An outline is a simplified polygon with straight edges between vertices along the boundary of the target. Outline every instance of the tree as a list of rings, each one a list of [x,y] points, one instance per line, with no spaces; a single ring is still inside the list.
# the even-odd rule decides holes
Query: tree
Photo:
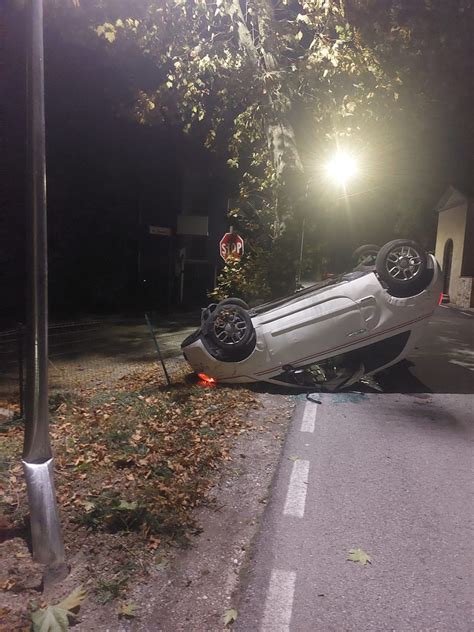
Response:
[[[439,0],[392,0],[382,3],[370,0],[175,0],[122,2],[82,0],[81,10],[89,16],[97,34],[115,55],[139,50],[155,71],[154,76],[135,74],[136,98],[132,108],[135,117],[144,124],[180,125],[185,132],[201,139],[208,149],[222,153],[238,175],[240,185],[237,203],[231,208],[232,223],[243,231],[254,252],[278,252],[283,259],[281,274],[270,276],[270,292],[292,283],[298,250],[295,241],[300,216],[316,197],[319,209],[324,208],[329,195],[318,167],[328,153],[350,141],[352,148],[372,151],[373,162],[377,162],[377,148],[392,144],[398,134],[398,145],[403,145],[402,132],[409,137],[422,123],[423,105],[434,84],[434,73],[439,56],[434,45],[429,50],[429,68],[422,67],[427,45],[441,37],[446,54],[458,35],[457,27],[471,9],[470,0],[460,0],[457,15]],[[275,257],[264,257],[261,264],[274,266]]]

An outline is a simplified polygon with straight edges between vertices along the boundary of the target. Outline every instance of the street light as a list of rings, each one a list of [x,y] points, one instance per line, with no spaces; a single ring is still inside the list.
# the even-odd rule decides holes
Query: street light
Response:
[[[357,163],[353,156],[346,152],[340,151],[326,164],[326,174],[332,181],[342,186],[345,186],[347,182],[357,174]]]
[[[358,172],[357,160],[350,154],[344,151],[338,151],[325,165],[325,172],[328,179],[345,189],[347,182],[353,178]],[[301,281],[303,253],[304,247],[305,216],[303,216],[302,222],[300,248],[300,252],[298,268],[296,279],[296,289],[299,289]],[[307,188],[306,193],[307,196]]]

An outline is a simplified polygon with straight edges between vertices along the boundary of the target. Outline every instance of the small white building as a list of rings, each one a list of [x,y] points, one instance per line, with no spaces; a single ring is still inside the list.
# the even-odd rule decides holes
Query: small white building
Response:
[[[450,302],[464,308],[474,307],[474,199],[468,197],[450,185],[434,209],[438,214],[438,223],[435,255],[443,270],[444,278],[443,293]]]

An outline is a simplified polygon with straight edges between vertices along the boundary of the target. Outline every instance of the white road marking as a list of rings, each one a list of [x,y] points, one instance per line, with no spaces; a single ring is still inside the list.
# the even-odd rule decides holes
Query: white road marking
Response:
[[[265,606],[264,614],[261,627],[261,632],[289,632],[291,619],[296,578],[296,573],[291,571],[273,570],[271,576]]]
[[[287,515],[301,518],[304,516],[309,470],[309,461],[303,460],[298,460],[294,462],[289,484],[283,515]]]
[[[315,428],[315,423],[318,405],[312,402],[307,401],[305,405],[300,431],[305,432],[313,433]]]

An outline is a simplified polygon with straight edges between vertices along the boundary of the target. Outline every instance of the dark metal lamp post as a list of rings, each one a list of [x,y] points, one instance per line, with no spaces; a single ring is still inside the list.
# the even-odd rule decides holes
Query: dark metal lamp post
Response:
[[[27,8],[28,34],[27,91],[28,111],[28,169],[29,199],[27,219],[28,288],[26,356],[25,430],[22,460],[26,480],[30,514],[33,554],[35,560],[52,568],[65,568],[64,550],[57,508],[53,474],[53,459],[49,437],[48,380],[48,323],[47,300],[47,233],[46,186],[44,91],[43,30],[43,0],[30,0]]]

